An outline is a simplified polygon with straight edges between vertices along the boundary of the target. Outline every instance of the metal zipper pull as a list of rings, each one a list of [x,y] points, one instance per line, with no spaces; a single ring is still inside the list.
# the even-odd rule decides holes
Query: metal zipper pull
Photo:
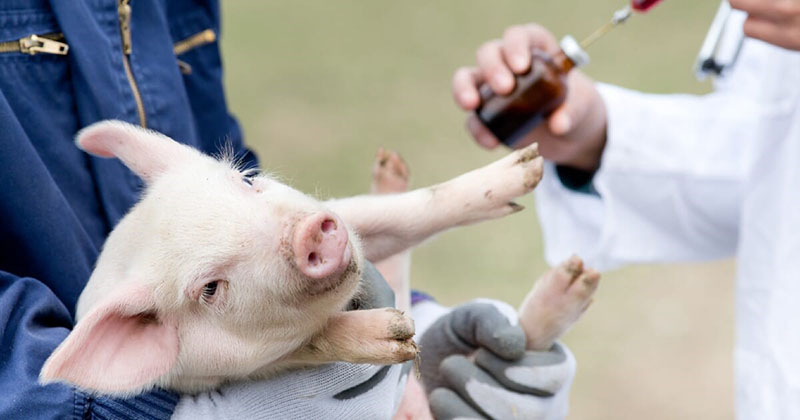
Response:
[[[123,53],[127,55],[131,55],[132,46],[130,25],[131,15],[131,11],[130,0],[120,0],[118,7],[119,21],[122,40],[122,45]]]
[[[175,55],[181,55],[194,48],[215,42],[217,38],[215,32],[211,29],[206,29],[174,44],[173,50]]]
[[[43,53],[61,55],[65,55],[68,53],[69,47],[66,43],[61,42],[40,36],[34,35],[19,39],[19,51],[27,54],[34,55],[38,53]]]

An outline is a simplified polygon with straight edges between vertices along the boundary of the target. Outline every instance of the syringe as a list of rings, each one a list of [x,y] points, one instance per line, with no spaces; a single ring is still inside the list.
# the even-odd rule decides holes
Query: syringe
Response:
[[[644,13],[660,2],[662,0],[632,0],[630,5],[624,7],[614,12],[611,20],[596,30],[586,38],[580,42],[580,46],[585,49],[612,29],[617,26],[625,22],[633,13],[633,11]]]
[[[625,7],[615,12],[614,13],[611,20],[596,30],[591,34],[580,42],[581,47],[585,49],[612,29],[617,26],[625,22],[632,14],[632,8],[626,5]]]

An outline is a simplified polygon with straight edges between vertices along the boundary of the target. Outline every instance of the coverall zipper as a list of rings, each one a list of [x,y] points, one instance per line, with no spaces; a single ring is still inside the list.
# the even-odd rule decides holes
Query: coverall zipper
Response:
[[[147,127],[147,122],[146,115],[141,95],[131,69],[130,56],[132,49],[131,32],[130,28],[131,12],[130,0],[119,0],[118,9],[123,55],[123,66],[133,94],[136,105],[139,118],[139,122],[142,127]]]
[[[35,55],[39,53],[62,55],[68,54],[69,46],[65,43],[60,41],[64,39],[63,33],[49,33],[51,34],[37,35],[34,34],[17,40],[4,42],[0,43],[0,53],[19,52],[31,55]]]

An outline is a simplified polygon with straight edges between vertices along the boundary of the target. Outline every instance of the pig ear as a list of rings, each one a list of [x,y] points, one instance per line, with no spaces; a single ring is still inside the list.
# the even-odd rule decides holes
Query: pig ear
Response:
[[[76,140],[78,147],[87,152],[102,157],[117,157],[130,169],[148,183],[152,182],[159,175],[163,173],[173,164],[187,158],[191,158],[193,150],[159,133],[120,121],[104,121],[88,126],[77,133]]]
[[[176,362],[179,349],[179,341],[175,321],[163,318],[154,308],[153,290],[138,286],[134,286],[113,295],[79,322],[66,339],[46,361],[40,375],[40,380],[43,384],[53,382],[66,382],[83,389],[103,394],[131,395],[153,386],[160,377],[169,372]]]

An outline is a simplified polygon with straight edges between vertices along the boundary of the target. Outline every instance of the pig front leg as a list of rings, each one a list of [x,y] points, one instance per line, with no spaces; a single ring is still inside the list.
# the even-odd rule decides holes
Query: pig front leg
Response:
[[[378,261],[418,244],[433,235],[450,228],[501,217],[523,209],[512,200],[533,190],[541,178],[543,169],[543,160],[538,154],[537,144],[516,151],[493,163],[437,185],[404,193],[353,197],[328,202],[329,207],[357,232],[362,239],[366,259]]]
[[[392,308],[340,312],[332,316],[324,330],[303,347],[288,358],[289,363],[304,364],[320,364],[340,361],[354,363],[383,364],[394,364],[410,360],[416,357],[418,349],[412,338],[414,334],[414,321],[402,312]]]

